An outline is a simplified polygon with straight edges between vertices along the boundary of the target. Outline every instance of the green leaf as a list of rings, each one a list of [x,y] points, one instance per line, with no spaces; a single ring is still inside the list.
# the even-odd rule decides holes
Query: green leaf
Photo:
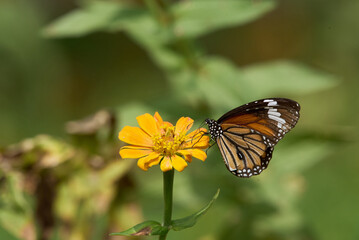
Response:
[[[271,10],[275,7],[275,1],[271,0],[256,1],[248,0],[197,0],[195,1],[181,1],[176,5],[173,6],[172,10],[175,17],[174,31],[178,36],[195,37],[223,28],[240,25],[255,20],[265,13]]]
[[[303,64],[289,61],[278,61],[274,62],[259,64],[243,68],[243,78],[249,88],[252,98],[261,98],[265,96],[295,94],[299,95],[311,93],[333,87],[338,84],[337,78],[330,74],[310,67]]]
[[[96,1],[92,1],[83,8],[81,9],[75,10],[57,20],[47,27],[44,31],[45,36],[52,37],[76,37],[81,36],[92,33],[98,31],[111,30],[113,22],[119,22],[122,20],[129,20],[134,17],[142,13],[142,11],[130,7],[123,4],[112,2]]]
[[[237,67],[230,62],[224,59],[220,58],[208,58],[204,63],[202,68],[199,72],[198,77],[198,86],[201,93],[213,109],[218,113],[233,108],[233,105],[239,105],[244,102],[243,97],[245,92],[241,91],[245,89],[242,83],[240,71]]]
[[[120,232],[116,233],[112,233],[110,234],[111,236],[115,235],[128,236],[141,236],[148,235],[146,236],[153,235],[162,235],[168,232],[168,228],[166,227],[161,226],[161,224],[155,221],[153,221],[149,220],[136,225],[133,227],[127,230]]]
[[[264,216],[258,221],[256,226],[263,231],[274,230],[289,234],[296,229],[300,229],[302,225],[302,220],[301,213],[296,207],[300,198],[305,190],[306,180],[301,173],[307,170],[315,168],[318,162],[330,156],[335,149],[335,145],[327,141],[316,140],[312,139],[307,139],[290,144],[286,142],[280,143],[274,153],[270,168],[261,174],[261,180],[256,182],[256,187],[253,193],[256,197],[266,203],[280,210],[270,215]]]
[[[247,88],[245,83],[243,80],[241,72],[237,67],[227,60],[217,57],[211,57],[213,58],[208,58],[202,61],[200,67],[195,70],[186,70],[173,74],[170,79],[174,90],[180,98],[195,105],[196,104],[204,102],[209,105],[215,114],[220,114],[224,111],[228,110],[238,105],[245,103],[247,94]]]
[[[169,30],[160,25],[153,17],[147,9],[139,8],[125,4],[110,2],[103,2],[96,1],[88,3],[84,8],[76,10],[60,18],[46,28],[44,32],[47,37],[77,37],[99,31],[108,31],[113,32],[120,31],[124,31],[140,45],[144,48],[149,51],[149,55],[161,66],[165,68],[177,68],[182,60],[172,51],[168,48],[164,47],[173,37]]]
[[[312,168],[320,161],[331,155],[335,148],[334,144],[327,141],[312,140],[308,140],[296,141],[295,144],[280,143],[275,150],[272,159],[270,168],[260,175],[262,180],[263,181],[257,182],[259,189],[258,195],[260,194],[262,198],[273,203],[275,205],[281,206],[282,209],[288,207],[287,203],[290,201],[297,201],[297,196],[301,194],[301,189],[303,181],[300,173]]]
[[[173,230],[178,231],[194,226],[196,224],[197,220],[200,216],[204,215],[212,205],[219,195],[220,189],[218,189],[216,193],[212,199],[205,207],[198,211],[198,212],[186,217],[172,221],[171,225]]]
[[[13,240],[19,240],[21,239],[14,236],[14,235],[9,232],[4,228],[2,228],[4,227],[0,225],[0,239]]]
[[[109,31],[113,32],[122,30],[126,32],[135,40],[144,47],[149,49],[160,46],[169,41],[172,37],[166,29],[159,25],[147,9],[139,8],[126,4],[115,2],[94,1],[89,3],[81,9],[73,11],[57,20],[45,29],[45,35],[51,37],[75,37],[99,31]]]
[[[324,159],[334,151],[335,147],[333,143],[329,141],[312,139],[308,139],[306,140],[298,141],[294,144],[283,144],[283,147],[279,146],[277,153],[275,153],[275,160],[271,163],[271,167],[273,174],[284,175],[284,174],[302,172],[312,167],[320,161]]]

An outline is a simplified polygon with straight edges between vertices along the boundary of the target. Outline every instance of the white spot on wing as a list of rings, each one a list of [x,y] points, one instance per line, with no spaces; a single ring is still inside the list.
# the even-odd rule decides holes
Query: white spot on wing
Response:
[[[235,171],[237,169],[233,168],[231,168],[228,164],[230,171]]]
[[[277,105],[277,101],[272,101],[268,103],[268,106],[273,106]]]
[[[269,118],[274,120],[280,123],[284,124],[287,122],[285,120],[279,117],[272,115],[268,115]]]
[[[281,116],[281,113],[274,111],[270,111],[272,110],[271,108],[268,112],[268,115],[279,116],[277,117]]]

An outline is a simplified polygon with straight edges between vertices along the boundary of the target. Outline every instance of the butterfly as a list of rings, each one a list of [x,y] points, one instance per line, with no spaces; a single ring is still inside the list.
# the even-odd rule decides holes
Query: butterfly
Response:
[[[225,164],[230,172],[239,177],[247,178],[259,174],[266,169],[272,157],[273,150],[278,141],[295,126],[299,118],[300,105],[295,101],[284,98],[270,98],[254,101],[238,107],[228,112],[217,120],[207,119],[205,121],[208,126],[211,138],[216,142],[222,155]]]

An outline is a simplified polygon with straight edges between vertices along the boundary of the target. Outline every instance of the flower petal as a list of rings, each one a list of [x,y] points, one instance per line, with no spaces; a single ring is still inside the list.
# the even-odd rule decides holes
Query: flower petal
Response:
[[[157,165],[159,164],[162,158],[157,152],[158,156],[159,157],[150,160],[150,161],[147,162],[148,167],[153,167],[151,166]]]
[[[168,128],[169,127],[173,127],[173,124],[169,122],[165,121],[164,120],[163,125],[164,127]]]
[[[185,161],[191,163],[192,161],[192,156],[190,155],[184,155],[185,159]]]
[[[171,157],[173,167],[178,171],[180,172],[183,171],[184,168],[188,166],[187,162],[181,157],[177,155],[175,155]]]
[[[197,129],[193,131],[186,136],[189,138],[195,138],[200,137],[206,133],[207,133],[207,129],[203,128],[198,128],[200,129]]]
[[[156,120],[155,119],[153,116],[147,113],[142,115],[141,115],[136,118],[140,126],[145,132],[151,136],[152,136],[158,133],[159,132]]]
[[[183,148],[199,148],[204,149],[209,147],[209,136],[201,136],[201,138],[198,137],[194,138],[188,138],[183,146]]]
[[[121,148],[119,153],[122,158],[140,158],[149,155],[153,150],[149,148],[140,147],[136,146],[125,146]]]
[[[142,157],[144,158],[140,158],[137,162],[137,166],[143,170],[146,171],[148,170],[148,166],[146,166],[146,157]]]
[[[184,150],[178,150],[178,154],[179,153],[186,156],[187,155],[191,155],[191,156],[203,161],[205,161],[207,157],[206,153],[202,150],[198,149],[188,149]]]
[[[186,134],[188,130],[192,127],[194,121],[191,118],[187,117],[182,117],[177,121],[175,129],[175,134],[178,135],[182,133]]]
[[[154,117],[154,118],[156,121],[158,127],[160,130],[160,128],[163,124],[163,120],[161,116],[160,116],[158,112],[155,112]]]
[[[172,170],[172,163],[170,157],[167,157],[167,156],[163,158],[160,165],[161,170],[164,172],[171,170]]]
[[[142,170],[147,171],[150,166],[149,167],[149,163],[150,163],[158,158],[159,158],[159,154],[155,152],[152,152],[152,153],[145,157],[141,158],[137,161],[137,166],[141,168]]]
[[[119,136],[119,138],[120,140],[130,144],[139,146],[152,147],[153,145],[152,138],[141,129],[137,127],[134,127],[126,126],[120,131]]]

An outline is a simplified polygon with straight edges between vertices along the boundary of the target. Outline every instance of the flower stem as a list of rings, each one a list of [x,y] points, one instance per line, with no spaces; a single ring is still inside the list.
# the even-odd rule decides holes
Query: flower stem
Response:
[[[171,170],[163,173],[163,182],[164,202],[164,213],[163,226],[170,227],[172,218],[172,213],[173,193],[173,185],[174,175],[174,171],[173,169]],[[159,240],[165,240],[167,236],[167,232],[165,235],[161,235],[159,236]]]

